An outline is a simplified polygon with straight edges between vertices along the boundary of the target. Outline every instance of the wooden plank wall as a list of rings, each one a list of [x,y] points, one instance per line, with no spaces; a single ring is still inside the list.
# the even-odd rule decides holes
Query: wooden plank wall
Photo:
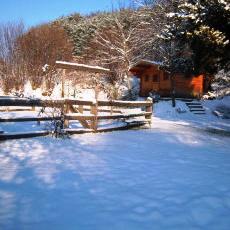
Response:
[[[165,80],[164,77],[164,71],[156,69],[158,68],[156,67],[153,67],[146,69],[141,76],[140,96],[148,96],[150,91],[154,90],[158,92],[163,96],[168,96],[170,95],[171,87],[171,83],[170,79]],[[203,82],[204,76],[202,75],[190,77],[185,77],[182,75],[176,75],[175,78],[175,84],[176,92],[177,96],[200,97],[203,93]],[[153,82],[153,78],[154,74],[159,76],[159,82]],[[148,75],[148,81],[144,78]]]
[[[141,77],[141,86],[140,95],[143,96],[148,96],[149,92],[150,92],[153,90],[161,93],[162,92],[168,92],[170,89],[170,80],[164,80],[164,71],[158,69],[158,67],[153,66],[145,70]],[[153,79],[154,75],[158,75],[159,79],[159,82],[154,82]],[[145,76],[149,76],[149,77],[148,81],[145,80]]]
[[[149,92],[152,92],[150,91],[154,90],[158,91],[159,87],[159,83],[153,82],[153,76],[156,74],[160,76],[160,75],[162,71],[158,70],[158,68],[153,66],[149,67],[151,68],[146,69],[143,73],[141,77],[141,81],[140,94],[142,96],[148,96]],[[146,81],[146,76],[148,76],[148,81]]]
[[[181,75],[177,75],[175,78],[175,83],[176,93],[180,96],[193,96],[198,97],[203,94],[203,75],[200,75],[196,77],[195,76],[191,77],[187,77],[187,78]]]

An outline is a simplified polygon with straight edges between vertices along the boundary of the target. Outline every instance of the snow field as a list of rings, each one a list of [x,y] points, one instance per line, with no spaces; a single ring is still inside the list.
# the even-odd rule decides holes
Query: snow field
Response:
[[[230,98],[229,96],[219,100],[206,100],[200,101],[205,109],[206,113],[205,115],[197,115],[190,112],[188,107],[186,106],[185,102],[176,99],[176,108],[172,108],[172,104],[171,101],[160,101],[159,103],[155,103],[153,107],[153,124],[160,120],[167,121],[172,121],[178,124],[180,124],[199,128],[206,129],[212,129],[223,130],[229,132],[230,130],[230,119],[223,119],[219,118],[212,113],[218,106],[224,106],[230,108]],[[178,110],[183,111],[183,113],[178,113]]]
[[[25,140],[8,141],[0,143],[0,229],[108,229],[116,230],[125,229],[219,229],[229,229],[230,221],[230,174],[229,170],[230,164],[229,138],[211,134],[170,122],[162,121],[158,128],[147,130],[116,132],[104,134],[97,134],[77,135],[70,139],[36,138]]]
[[[204,101],[202,105],[206,108],[207,114],[201,116],[190,113],[184,102],[178,101],[175,109],[171,107],[171,101],[155,103],[153,121],[151,129],[108,133],[104,134],[89,134],[73,136],[69,139],[57,139],[50,137],[15,140],[0,142],[0,229],[8,230],[21,229],[67,229],[100,230],[107,229],[115,230],[190,229],[209,229],[228,230],[230,225],[230,164],[229,135],[230,125],[229,120],[218,118],[211,113],[219,105],[229,106],[229,97],[222,100]],[[1,124],[2,129],[8,132],[41,130],[46,127],[43,121],[39,127],[34,121],[23,123],[7,123]],[[34,116],[38,115],[38,111],[8,112],[2,112],[0,117],[23,117]],[[211,128],[225,131],[222,136],[208,132]],[[119,122],[112,123],[108,121],[100,124],[104,127],[117,126]],[[75,128],[81,128],[77,122],[71,122],[70,127]],[[186,112],[178,114],[178,109]]]

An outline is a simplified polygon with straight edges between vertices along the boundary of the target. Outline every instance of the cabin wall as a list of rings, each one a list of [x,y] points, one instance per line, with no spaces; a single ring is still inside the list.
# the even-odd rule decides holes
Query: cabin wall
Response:
[[[206,93],[211,90],[211,85],[214,78],[214,76],[210,75],[206,75],[204,76],[203,77],[203,92]]]
[[[182,75],[178,75],[176,76],[175,77],[175,84],[176,94],[179,96],[183,96],[200,97],[203,93],[203,75],[196,76],[190,77],[186,77]]]
[[[171,91],[171,84],[170,77],[168,73],[164,71],[161,71],[160,78],[160,86],[159,91],[160,95],[165,96],[169,96]]]
[[[152,66],[144,71],[140,77],[141,79],[140,96],[148,96],[149,94],[149,92],[154,91],[158,92],[162,95],[167,95],[171,92],[170,91],[171,86],[169,77],[164,71],[160,70],[156,67],[154,67]]]
[[[154,91],[158,92],[161,96],[170,96],[171,90],[171,82],[168,74],[164,71],[160,70],[159,71],[157,67],[152,66],[144,71],[141,75],[140,77],[141,81],[140,92],[140,96],[148,96],[150,91]],[[175,82],[176,96],[187,97],[200,97],[203,93],[203,85],[204,79],[203,75],[200,75],[196,77],[195,76],[191,77],[186,77],[182,75],[176,75],[175,78]]]
[[[149,92],[153,91],[152,90],[152,72],[154,72],[153,68],[152,67],[147,69],[142,73],[141,78],[141,85],[140,89],[141,87],[140,95],[143,96],[148,96]]]
[[[160,87],[160,80],[161,72],[163,72],[157,69],[159,68],[152,66],[151,66],[144,71],[140,77],[141,79],[140,96],[148,96],[150,91],[156,90],[154,91],[159,91]]]

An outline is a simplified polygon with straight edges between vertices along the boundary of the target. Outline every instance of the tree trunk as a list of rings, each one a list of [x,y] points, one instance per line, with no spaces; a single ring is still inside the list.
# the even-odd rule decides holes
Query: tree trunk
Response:
[[[65,95],[64,91],[64,87],[65,81],[64,79],[65,79],[66,72],[67,71],[63,70],[61,78],[61,96],[63,99]]]
[[[175,76],[172,74],[170,74],[171,86],[171,93],[172,103],[172,107],[175,107],[176,106],[175,93]]]
[[[131,91],[132,87],[129,76],[129,71],[125,71],[126,76],[127,78],[127,82],[128,90]]]

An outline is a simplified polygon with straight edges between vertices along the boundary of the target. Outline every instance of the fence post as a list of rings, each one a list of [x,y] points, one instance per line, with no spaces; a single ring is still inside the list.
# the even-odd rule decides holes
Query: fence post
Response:
[[[151,114],[150,115],[146,115],[145,118],[145,120],[146,118],[151,126],[152,120],[152,116],[153,106],[153,102],[152,98],[148,97],[146,101],[151,103],[151,105],[146,106],[146,112],[151,112]]]
[[[70,108],[70,106],[67,101],[66,103],[65,101],[64,106],[64,115],[63,113],[64,117],[64,128],[68,128],[69,126],[69,120],[65,118],[65,116],[68,112],[69,114]]]
[[[83,113],[84,112],[84,108],[83,105],[79,105],[78,108],[79,113]]]
[[[94,129],[92,130],[97,131],[97,122],[98,124],[97,117],[98,112],[97,108],[98,106],[97,105],[97,101],[95,101],[91,107],[91,114],[95,116],[94,117],[92,121],[91,122],[91,129]]]
[[[113,114],[113,106],[111,106],[110,113],[112,116]]]

